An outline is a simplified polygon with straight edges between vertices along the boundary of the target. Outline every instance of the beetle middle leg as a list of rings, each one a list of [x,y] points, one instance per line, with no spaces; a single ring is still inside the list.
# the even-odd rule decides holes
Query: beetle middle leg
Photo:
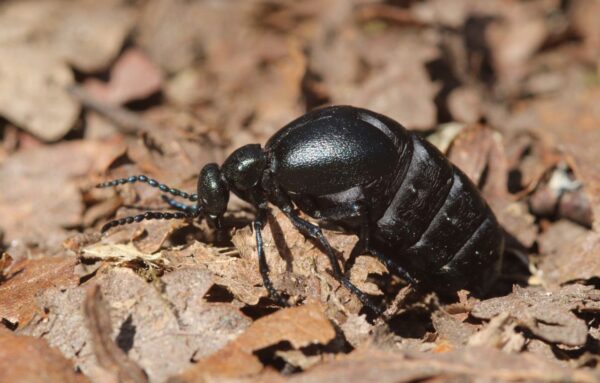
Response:
[[[262,182],[263,188],[267,193],[270,201],[274,203],[288,218],[296,228],[303,234],[317,241],[325,251],[331,266],[333,277],[352,293],[357,296],[363,305],[369,308],[378,315],[381,315],[383,311],[363,292],[350,281],[343,273],[331,246],[326,238],[323,234],[321,228],[301,218],[294,212],[290,198],[279,187],[268,172],[264,173]]]
[[[333,276],[346,288],[358,297],[362,304],[368,307],[378,315],[383,311],[363,292],[357,287],[343,274],[336,257],[331,246],[326,238],[323,234],[321,228],[304,220],[294,213],[289,205],[281,209],[296,228],[305,235],[319,242],[323,248],[330,262]]]

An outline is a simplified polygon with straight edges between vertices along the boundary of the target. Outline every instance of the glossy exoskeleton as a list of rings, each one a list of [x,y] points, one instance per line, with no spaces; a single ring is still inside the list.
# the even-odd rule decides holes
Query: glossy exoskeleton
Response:
[[[198,202],[191,207],[169,198],[164,198],[178,213],[150,212],[110,222],[104,226],[103,231],[115,226],[150,219],[167,219],[203,216],[218,227],[227,206],[230,191],[257,208],[257,215],[252,224],[256,237],[259,268],[266,289],[274,300],[283,301],[270,282],[261,237],[269,203],[278,207],[303,234],[318,242],[329,259],[333,275],[366,305],[375,309],[369,298],[349,281],[343,272],[330,245],[319,227],[299,217],[295,207],[314,218],[332,221],[359,235],[359,240],[352,251],[350,259],[366,254],[379,258],[391,272],[413,283],[415,278],[439,291],[465,287],[480,292],[493,282],[499,272],[503,249],[503,234],[494,215],[473,184],[464,173],[454,166],[432,145],[388,117],[364,109],[347,106],[333,106],[310,112],[286,125],[269,140],[264,149],[258,144],[246,145],[233,152],[222,165],[206,164],[199,175],[197,194],[189,194],[169,187],[145,176],[136,176],[104,183],[98,186],[104,187],[133,182],[145,182],[169,194]]]

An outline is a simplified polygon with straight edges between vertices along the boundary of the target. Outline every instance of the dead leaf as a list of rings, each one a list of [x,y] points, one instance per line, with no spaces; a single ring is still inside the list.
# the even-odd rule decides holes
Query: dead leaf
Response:
[[[87,295],[84,307],[85,315],[87,320],[93,346],[94,352],[100,366],[106,370],[117,382],[148,383],[147,378],[142,369],[135,362],[131,361],[123,351],[115,343],[111,337],[112,331],[112,327],[108,308],[103,300],[99,287],[95,285],[90,290]]]
[[[432,323],[442,341],[448,341],[453,347],[458,347],[466,344],[468,339],[475,331],[475,327],[466,323],[451,315],[441,308],[432,313]]]
[[[560,380],[586,383],[596,382],[600,377],[596,370],[578,370],[564,367],[556,363],[540,359],[530,354],[510,355],[494,349],[473,347],[441,353],[421,353],[402,351],[388,353],[372,349],[358,350],[348,355],[320,365],[306,372],[297,374],[285,379],[285,382],[294,383],[364,382],[371,381],[382,383],[398,383],[430,380],[449,381],[468,381],[483,380],[499,382],[518,382],[522,381],[553,382]],[[245,382],[283,382],[284,378],[266,374]]]
[[[600,234],[592,231],[576,237],[571,241],[567,234],[561,234],[559,240],[563,243],[542,260],[540,267],[543,273],[543,279],[550,284],[555,285],[559,285],[570,281],[591,279],[596,278],[600,275]]]
[[[99,243],[101,242],[85,247],[81,249],[81,259],[88,261],[101,261],[113,263],[117,266],[128,266],[134,269],[142,268],[153,269],[161,273],[168,268],[168,261],[163,257],[161,253],[147,253],[139,251],[132,243],[122,244]]]
[[[181,372],[191,366],[191,360],[208,355],[218,350],[241,333],[249,325],[250,320],[230,305],[221,303],[208,303],[202,298],[213,283],[210,274],[200,268],[188,267],[165,274],[161,282],[156,282],[157,286],[148,283],[129,269],[119,268],[107,269],[104,274],[98,272],[92,281],[98,283],[110,312],[113,329],[111,337],[127,355],[144,369],[150,381],[163,381],[170,376]],[[44,321],[37,321],[27,329],[27,333],[36,336],[43,336],[53,347],[57,347],[68,358],[73,359],[76,365],[94,382],[106,373],[99,366],[92,348],[91,334],[87,327],[82,308],[84,304],[87,285],[62,290],[48,288],[38,300],[38,304],[48,313]]]
[[[79,114],[79,104],[66,92],[66,87],[72,85],[74,81],[72,73],[68,67],[54,52],[47,50],[32,49],[24,46],[0,46],[0,74],[0,113],[7,119],[35,135],[47,141],[54,141],[64,136],[73,126]]]
[[[526,339],[522,334],[515,331],[517,325],[516,321],[512,318],[508,312],[503,312],[492,318],[486,326],[478,332],[469,337],[468,342],[468,346],[485,347],[491,347],[496,348],[508,353],[517,353],[521,351],[525,345]]]
[[[452,91],[448,97],[448,108],[450,113],[455,121],[466,123],[477,123],[481,116],[482,111],[481,102],[481,96],[477,89],[471,87],[463,86]]]
[[[27,336],[18,336],[0,326],[0,381],[5,382],[35,383],[52,382],[79,383],[90,382],[87,378],[79,373],[75,372],[72,362],[64,358],[59,351],[48,346],[47,341]]]
[[[508,171],[507,160],[501,136],[486,126],[477,125],[460,132],[453,142],[448,157],[450,161],[464,172],[477,185],[482,189],[482,193],[504,229],[518,240],[524,247],[532,247],[537,234],[537,228],[535,224],[535,218],[528,212],[528,208],[524,203],[517,201],[508,193]],[[486,175],[485,184],[480,185],[484,171]]]
[[[514,287],[513,293],[505,297],[494,298],[483,301],[475,305],[471,313],[475,318],[490,319],[504,312],[508,312],[511,316],[517,320],[518,325],[527,328],[536,336],[548,342],[580,347],[584,345],[587,339],[588,329],[585,321],[574,315],[573,310],[577,310],[582,299],[594,302],[600,298],[599,293],[591,286],[571,285],[564,287],[560,290],[553,292],[531,287],[527,288]]]
[[[276,289],[286,293],[296,300],[307,298],[329,303],[332,312],[359,311],[361,306],[357,298],[337,282],[329,273],[330,263],[324,253],[311,241],[306,239],[289,221],[280,211],[276,210],[262,232],[265,253],[269,267],[269,275]],[[232,240],[240,255],[235,257],[221,255],[216,250],[206,251],[198,249],[195,260],[198,264],[205,265],[215,276],[215,281],[220,285],[227,287],[237,299],[249,305],[256,305],[260,298],[268,296],[258,269],[255,235],[249,227],[235,231]],[[376,285],[364,278],[370,274],[382,274],[386,272],[382,264],[371,256],[358,257],[357,264],[350,274],[350,279],[360,289],[380,294]],[[323,232],[334,249],[343,259],[347,259],[357,239],[354,235],[327,230]],[[196,243],[194,246],[202,248],[204,246]]]
[[[115,153],[119,151],[119,146],[109,143],[90,141],[70,141],[55,145],[35,148],[21,151],[7,160],[0,169],[0,225],[5,232],[5,240],[33,244],[44,247],[58,247],[67,236],[67,229],[81,224],[83,207],[81,194],[77,182],[80,177],[87,177],[104,169]]]
[[[36,49],[47,49],[55,53],[59,57],[72,64],[82,71],[93,72],[106,68],[111,60],[116,56],[132,26],[134,19],[134,14],[132,10],[126,7],[118,6],[113,2],[101,2],[85,1],[74,3],[67,1],[48,0],[41,4],[36,1],[29,1],[9,2],[0,9],[0,34],[3,38],[0,44],[28,45]]]
[[[535,52],[541,48],[549,33],[541,14],[521,3],[511,8],[507,7],[503,20],[491,24],[486,33],[486,39],[489,43],[493,65],[502,86],[507,91],[514,91],[520,81],[527,73],[527,63]]]
[[[598,53],[600,48],[600,28],[594,17],[600,10],[600,1],[596,0],[576,0],[569,6],[569,17],[571,25],[578,35],[584,38],[586,47],[589,52],[590,59],[593,60],[598,57]]]
[[[177,381],[188,382],[203,382],[218,379],[249,376],[259,373],[264,368],[253,352],[284,341],[288,342],[296,349],[313,344],[326,344],[335,337],[335,330],[325,315],[321,306],[314,303],[304,305],[280,310],[270,315],[258,319],[241,335],[234,341],[212,355],[200,361],[196,365],[177,377]]]
[[[93,79],[88,80],[85,85],[86,90],[93,96],[103,102],[114,104],[122,104],[133,100],[137,100],[145,98],[157,92],[161,89],[162,81],[162,74],[160,71],[140,49],[130,48],[121,55],[112,68],[110,74],[109,81],[106,83]]]
[[[434,98],[438,90],[436,84],[431,82],[424,63],[437,55],[437,50],[426,44],[420,39],[413,36],[404,40],[382,36],[380,42],[376,39],[363,41],[360,47],[369,53],[363,59],[375,68],[375,73],[368,78],[358,87],[353,86],[354,92],[342,89],[336,84],[332,86],[332,99],[333,103],[358,105],[390,117],[410,129],[418,129],[423,130],[430,129],[435,125],[436,109]]]
[[[35,304],[34,298],[45,290],[54,287],[65,288],[69,286],[73,286],[78,282],[78,278],[74,275],[74,267],[77,261],[75,257],[69,256],[55,256],[36,259],[26,259],[12,265],[5,282],[0,285],[0,318],[20,327],[26,326],[32,318],[38,309]]]
[[[355,348],[357,348],[362,345],[370,341],[373,329],[373,326],[366,320],[366,315],[350,314],[345,322],[340,326],[342,330],[347,341]]]
[[[581,90],[574,85],[554,97],[546,99],[538,99],[522,103],[508,124],[513,129],[526,128],[533,129],[548,138],[551,145],[562,148],[570,160],[569,165],[573,170],[578,180],[582,182],[584,190],[588,197],[593,214],[595,228],[598,229],[600,213],[600,163],[597,159],[597,152],[591,143],[600,141],[600,130],[596,128],[600,122],[600,113],[597,107],[597,101],[600,97],[600,87],[591,87]]]
[[[133,26],[135,19],[135,12],[126,6],[117,6],[108,2],[97,2],[91,1],[75,3],[58,1],[56,5],[55,15],[56,19],[52,20],[51,27],[54,31],[47,36],[51,40],[50,45],[66,60],[80,70],[86,72],[95,72],[107,68],[110,62],[116,57]]]
[[[9,268],[13,261],[12,257],[7,253],[3,252],[0,256],[0,282],[3,282],[5,278],[6,270]]]

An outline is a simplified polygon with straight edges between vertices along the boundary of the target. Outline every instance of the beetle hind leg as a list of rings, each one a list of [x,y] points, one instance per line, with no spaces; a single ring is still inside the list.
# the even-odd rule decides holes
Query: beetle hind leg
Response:
[[[385,265],[389,272],[400,277],[405,281],[413,285],[417,283],[415,279],[403,268],[394,262],[390,257],[383,253],[370,247],[371,248],[366,249],[363,254],[369,254],[373,256],[379,260]]]
[[[370,242],[370,231],[368,217],[365,215],[362,220],[359,240],[355,245],[351,252],[349,257],[344,266],[344,271],[347,275],[353,266],[357,258],[362,255],[372,255],[385,265],[389,272],[394,274],[400,277],[410,284],[416,284],[415,279],[403,268],[397,264],[387,255],[373,247]]]

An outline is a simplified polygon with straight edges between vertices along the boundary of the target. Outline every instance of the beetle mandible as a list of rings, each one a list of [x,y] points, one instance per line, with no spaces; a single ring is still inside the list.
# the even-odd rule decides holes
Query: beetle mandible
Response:
[[[248,144],[234,151],[220,167],[213,163],[205,165],[200,172],[196,195],[175,189],[142,175],[101,183],[98,188],[143,181],[164,192],[198,203],[186,205],[165,196],[165,200],[177,213],[150,212],[109,222],[102,228],[103,232],[115,226],[151,219],[174,219],[204,217],[219,229],[231,192],[253,205],[258,213],[252,224],[257,245],[259,271],[269,295],[281,305],[285,302],[270,282],[261,233],[270,203],[279,208],[300,232],[318,242],[329,259],[333,276],[360,299],[363,304],[378,311],[369,298],[347,279],[320,227],[300,217],[295,207],[313,218],[332,221],[359,235],[359,239],[351,253],[350,260],[362,254],[375,256],[385,264],[389,271],[413,283],[415,278],[437,290],[456,289],[466,287],[476,291],[484,291],[498,276],[503,254],[503,234],[495,216],[474,185],[463,172],[454,166],[432,145],[390,118],[365,109],[348,106],[332,106],[312,111],[286,125],[269,139],[264,149],[258,144]]]

